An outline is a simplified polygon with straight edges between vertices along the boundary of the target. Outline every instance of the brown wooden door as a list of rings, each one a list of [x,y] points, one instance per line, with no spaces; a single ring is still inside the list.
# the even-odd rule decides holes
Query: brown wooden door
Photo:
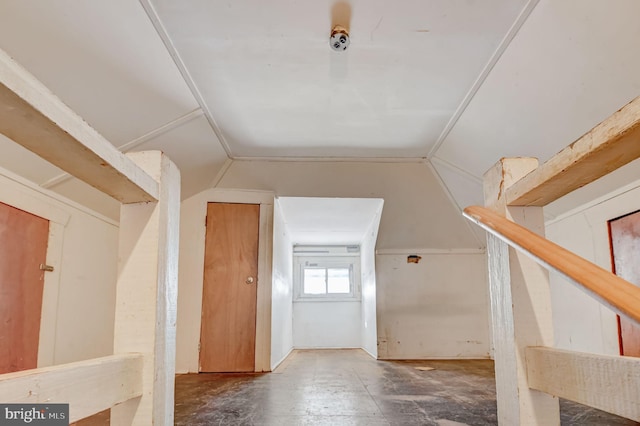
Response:
[[[37,367],[38,350],[44,278],[44,272],[38,266],[45,263],[49,229],[49,221],[0,202],[0,374],[28,369]]]
[[[255,345],[258,249],[259,215],[260,205],[244,204],[209,203],[207,213],[201,335],[200,340],[200,372],[253,372],[255,367]]]
[[[634,213],[609,221],[609,225],[611,244],[611,249],[614,268],[614,272],[626,280],[640,287],[640,211]],[[624,316],[618,316],[619,326],[619,333],[620,351],[621,355],[629,356],[640,357],[640,327],[636,325]]]

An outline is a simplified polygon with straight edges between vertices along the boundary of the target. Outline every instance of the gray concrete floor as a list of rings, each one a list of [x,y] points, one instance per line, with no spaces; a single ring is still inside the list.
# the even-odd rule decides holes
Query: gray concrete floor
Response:
[[[176,399],[175,424],[187,426],[206,425],[329,425],[333,426],[364,425],[370,426],[389,425],[427,425],[432,426],[497,425],[493,362],[488,360],[442,361],[376,361],[361,350],[295,350],[275,372],[264,374],[198,374],[180,375],[176,377]],[[561,401],[562,425],[637,425],[637,423],[566,401]],[[416,367],[430,367],[434,370],[421,370]]]

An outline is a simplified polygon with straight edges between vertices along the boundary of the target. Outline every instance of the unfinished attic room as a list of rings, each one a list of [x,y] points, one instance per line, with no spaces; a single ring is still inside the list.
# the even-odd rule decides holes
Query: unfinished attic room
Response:
[[[0,425],[183,425],[477,426],[640,425],[640,29],[638,0],[400,0],[392,1],[190,0],[0,0]]]

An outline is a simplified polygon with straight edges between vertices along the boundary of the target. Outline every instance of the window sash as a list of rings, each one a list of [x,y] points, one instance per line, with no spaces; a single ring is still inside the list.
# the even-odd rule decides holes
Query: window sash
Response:
[[[359,256],[294,256],[295,271],[294,276],[294,301],[350,301],[359,300],[360,296]],[[311,279],[316,279],[315,283],[308,282]],[[305,270],[307,275],[305,281]]]
[[[303,266],[302,281],[303,296],[314,296],[351,295],[353,292],[353,286],[352,267],[350,265],[341,267],[333,266]],[[343,281],[346,278],[346,283]],[[321,270],[323,273],[319,273]],[[346,276],[344,273],[346,270]]]

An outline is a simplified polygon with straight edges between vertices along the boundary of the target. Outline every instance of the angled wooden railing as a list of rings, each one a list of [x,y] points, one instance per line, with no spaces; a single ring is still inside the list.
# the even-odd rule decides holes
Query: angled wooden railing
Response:
[[[545,268],[556,271],[607,306],[640,324],[640,288],[549,241],[544,238],[544,219],[542,207],[640,157],[640,97],[635,99],[540,166],[536,158],[503,158],[484,174],[485,207],[469,206],[463,215],[487,231],[491,319],[495,364],[498,419],[500,425],[530,425],[543,426],[560,424],[558,397],[565,398],[640,422],[640,358],[588,354],[552,348],[554,342],[549,275]]]
[[[640,358],[588,354],[545,347],[527,347],[525,351],[527,382],[529,388],[584,404],[634,420],[640,420]],[[471,206],[464,209],[464,216],[496,237],[528,256],[549,270],[558,272],[602,303],[640,324],[640,288],[531,231],[483,207]]]
[[[548,269],[559,273],[576,285],[585,290],[596,299],[622,315],[626,316],[640,324],[640,288],[612,273],[544,238],[526,228],[515,223],[486,208],[478,206],[471,206],[464,209],[464,216],[484,229],[529,256]]]

